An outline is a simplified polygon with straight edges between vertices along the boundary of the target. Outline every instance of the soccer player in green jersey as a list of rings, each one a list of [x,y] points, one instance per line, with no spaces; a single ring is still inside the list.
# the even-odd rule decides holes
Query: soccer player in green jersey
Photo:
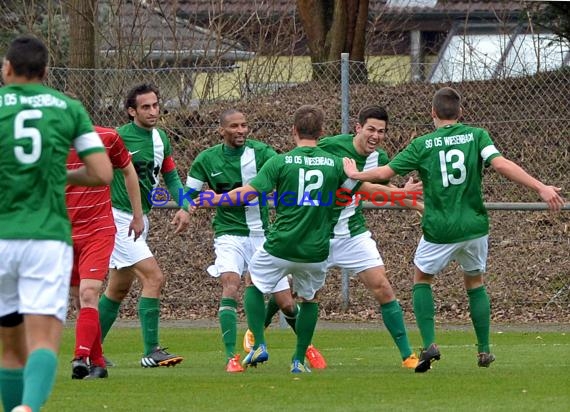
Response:
[[[256,204],[251,206],[227,207],[218,207],[213,223],[215,235],[214,245],[216,257],[215,264],[209,267],[207,271],[212,276],[220,279],[222,286],[222,294],[218,314],[226,356],[226,371],[232,373],[244,371],[236,351],[237,331],[237,303],[241,277],[246,271],[254,252],[263,244],[268,226],[268,206]],[[186,188],[193,200],[199,197],[205,185],[217,193],[223,193],[247,184],[253,179],[264,164],[277,154],[271,147],[261,142],[248,138],[249,128],[245,115],[238,110],[228,109],[221,113],[219,132],[224,142],[216,145],[201,152],[193,162],[187,178]],[[289,323],[294,327],[297,314],[297,306],[291,295],[288,281],[285,277],[276,285],[270,300],[276,307],[280,307]]]
[[[96,133],[86,111],[78,101],[42,84],[47,71],[48,51],[42,41],[30,36],[21,36],[12,41],[5,56],[2,67],[2,76],[5,86],[0,89],[0,159],[2,166],[0,170],[0,269],[0,337],[2,349],[0,372],[0,390],[4,411],[38,412],[50,395],[55,378],[59,345],[67,310],[70,276],[72,264],[71,228],[65,202],[65,182],[73,185],[90,186],[109,184],[112,178],[112,168],[101,141]],[[72,143],[85,166],[71,171],[66,171],[66,159]]]
[[[418,171],[424,186],[425,209],[422,221],[423,234],[416,251],[414,260],[415,268],[413,295],[414,311],[424,346],[415,372],[425,372],[430,369],[432,362],[440,359],[440,352],[435,342],[434,303],[431,286],[434,276],[447,266],[451,260],[457,260],[464,272],[464,282],[468,297],[471,317],[478,343],[478,367],[488,367],[496,359],[490,351],[489,339],[490,327],[490,301],[484,285],[483,277],[486,267],[489,224],[481,189],[483,167],[489,165],[502,175],[537,192],[552,210],[559,210],[565,203],[559,194],[560,188],[546,185],[528,174],[520,167],[500,154],[486,130],[465,125],[458,121],[462,114],[460,94],[455,90],[446,86],[436,92],[433,98],[431,114],[436,128],[433,132],[415,139],[387,165],[359,172],[353,159],[344,158],[346,174],[355,179],[370,181],[380,181],[388,179],[397,174],[404,175],[414,170]]]
[[[294,114],[293,138],[298,147],[289,152],[272,157],[249,184],[221,195],[214,195],[212,204],[223,205],[225,201],[234,204],[244,197],[249,198],[252,193],[260,193],[259,203],[266,201],[268,194],[275,190],[276,216],[263,247],[257,250],[251,260],[249,269],[253,285],[246,288],[244,301],[249,328],[256,338],[254,347],[241,364],[252,367],[268,360],[264,330],[265,306],[263,294],[271,292],[282,279],[291,273],[293,287],[301,301],[296,323],[297,345],[292,360],[291,373],[311,372],[305,364],[306,350],[311,342],[318,316],[318,305],[314,294],[325,284],[326,262],[328,256],[334,196],[340,186],[352,190],[357,183],[347,178],[342,170],[341,159],[317,147],[317,141],[322,134],[324,115],[322,110],[314,106],[302,106]]]
[[[412,350],[408,338],[402,310],[386,274],[384,264],[376,243],[366,226],[365,218],[362,212],[363,204],[355,194],[343,200],[344,205],[335,205],[334,222],[328,264],[330,268],[336,266],[348,273],[357,276],[372,293],[380,305],[383,321],[400,352],[403,367],[414,369],[419,360]],[[378,146],[385,139],[388,123],[388,113],[384,108],[372,105],[360,110],[354,134],[338,135],[321,139],[317,145],[327,151],[341,157],[348,157],[355,160],[359,170],[365,170],[387,164],[389,155]],[[402,190],[386,182],[380,185],[365,182],[359,189],[358,193],[384,196],[394,192],[403,196],[410,192],[421,193],[421,183],[417,184],[410,180]],[[422,209],[423,204],[402,199],[402,202],[413,208]]]
[[[110,268],[108,285],[99,302],[99,307],[102,339],[104,339],[118,315],[119,306],[128,293],[136,276],[141,283],[142,291],[138,306],[138,314],[141,325],[144,347],[144,353],[141,359],[141,367],[173,366],[183,361],[181,356],[168,353],[159,344],[160,295],[164,282],[164,276],[146,242],[149,227],[147,215],[151,208],[152,190],[158,186],[161,173],[170,192],[177,201],[183,187],[177,172],[169,140],[165,132],[156,127],[160,111],[158,89],[153,85],[144,83],[133,87],[128,93],[124,104],[131,121],[117,130],[132,157],[133,164],[138,175],[145,223],[145,228],[141,237],[136,241],[129,234],[129,225],[133,217],[133,212],[121,171],[116,171],[111,187],[112,208],[117,230],[115,237],[115,245],[110,261]],[[180,209],[176,214],[172,223],[177,225],[175,234],[187,228],[190,218],[187,210]]]
[[[333,227],[328,264],[329,268],[336,266],[349,274],[357,276],[373,294],[381,309],[384,322],[400,352],[403,367],[413,369],[417,366],[418,358],[413,352],[409,343],[402,310],[397,300],[391,285],[386,276],[384,264],[376,244],[366,226],[366,222],[362,210],[362,195],[371,200],[383,201],[390,197],[392,193],[397,194],[401,204],[422,211],[423,203],[415,199],[403,198],[407,193],[420,194],[422,185],[409,180],[402,190],[386,181],[382,185],[366,182],[361,185],[357,194],[342,193],[333,213]],[[349,157],[356,160],[359,170],[363,170],[387,164],[389,159],[387,153],[378,147],[385,139],[388,123],[388,114],[384,108],[373,105],[365,107],[359,112],[356,133],[326,137],[319,140],[318,146],[335,155]],[[275,311],[266,315],[266,324],[268,317],[273,315]]]

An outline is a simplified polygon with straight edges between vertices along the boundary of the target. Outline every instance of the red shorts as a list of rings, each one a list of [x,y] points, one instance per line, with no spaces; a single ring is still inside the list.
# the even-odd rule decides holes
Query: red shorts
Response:
[[[115,235],[104,235],[100,236],[93,236],[79,240],[74,240],[73,249],[73,266],[70,286],[79,286],[81,279],[91,279],[104,281],[108,272],[109,263],[110,257],[114,247]]]

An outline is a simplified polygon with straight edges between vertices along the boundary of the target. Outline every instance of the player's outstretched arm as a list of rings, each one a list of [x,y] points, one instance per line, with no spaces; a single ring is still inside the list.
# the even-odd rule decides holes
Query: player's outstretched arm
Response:
[[[384,185],[367,182],[364,181],[356,193],[362,199],[374,202],[387,203],[394,204],[411,209],[419,211],[421,214],[423,211],[423,203],[417,199],[423,194],[421,182],[416,184],[411,178],[402,189],[392,184]]]
[[[234,189],[226,193],[217,194],[210,190],[202,192],[199,198],[197,198],[195,202],[197,206],[202,207],[229,206],[243,206],[247,205],[248,201],[256,197],[258,193],[256,189],[249,185],[245,185]]]
[[[125,182],[127,192],[133,213],[133,218],[129,226],[128,236],[130,237],[133,232],[135,242],[140,236],[144,229],[144,223],[140,189],[138,176],[132,162],[129,162],[127,166],[121,169]]]
[[[95,152],[82,157],[83,164],[85,165],[79,168],[67,171],[67,183],[71,185],[80,186],[98,186],[109,185],[113,178],[113,169],[109,158],[105,152]]]
[[[419,181],[416,182],[411,176],[406,183],[403,188],[404,192],[408,195],[403,201],[405,206],[410,209],[417,210],[422,216],[424,209],[424,203],[417,198],[423,196],[423,182]]]
[[[353,159],[344,157],[343,163],[345,174],[350,178],[357,180],[372,182],[379,181],[386,181],[390,179],[395,176],[395,172],[387,165],[375,168],[369,169],[365,171],[359,172],[356,166],[356,163]]]
[[[546,185],[529,174],[521,167],[515,163],[501,156],[491,159],[491,166],[499,173],[512,181],[525,186],[537,192],[543,201],[546,202],[551,210],[556,211],[560,210],[564,205],[564,199],[560,196],[561,188],[553,186]]]

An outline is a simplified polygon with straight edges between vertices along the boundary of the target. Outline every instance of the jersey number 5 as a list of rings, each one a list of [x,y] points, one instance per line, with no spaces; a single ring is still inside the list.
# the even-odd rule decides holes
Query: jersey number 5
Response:
[[[14,122],[14,137],[17,141],[14,150],[15,157],[20,162],[24,164],[31,164],[36,162],[40,157],[42,149],[42,141],[40,131],[34,127],[27,127],[23,124],[28,120],[34,120],[42,118],[42,112],[39,110],[23,110],[16,115]],[[27,153],[24,149],[25,146],[30,146],[26,142],[18,141],[21,139],[31,139],[31,152]]]
[[[440,167],[442,178],[443,187],[449,187],[449,185],[460,185],[465,181],[467,172],[464,164],[465,160],[464,153],[461,151],[456,149],[452,149],[447,152],[443,151],[444,150],[439,151]],[[449,162],[453,171],[452,173],[448,173],[448,166]],[[456,171],[459,171],[459,176],[456,178]]]

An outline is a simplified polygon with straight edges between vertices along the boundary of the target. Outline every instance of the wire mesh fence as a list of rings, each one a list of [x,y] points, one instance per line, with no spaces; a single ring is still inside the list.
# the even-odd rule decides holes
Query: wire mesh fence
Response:
[[[234,69],[207,67],[202,68],[139,70],[102,69],[97,70],[51,69],[49,84],[61,90],[75,91],[73,87],[81,84],[84,96],[80,96],[96,124],[115,126],[127,121],[123,101],[128,89],[138,82],[152,82],[159,86],[164,117],[163,126],[171,132],[173,138],[184,146],[185,142],[216,137],[217,117],[221,109],[237,106],[247,112],[255,136],[261,139],[283,136],[276,145],[283,150],[292,144],[287,133],[291,114],[300,103],[320,104],[327,112],[327,134],[340,133],[342,125],[340,61],[299,68],[308,62],[291,62],[267,76],[268,69],[248,67]],[[523,77],[453,84],[464,97],[464,122],[487,128],[501,151],[507,156],[521,162],[533,174],[563,188],[568,168],[570,141],[570,111],[568,99],[570,86],[570,68]],[[371,69],[358,62],[351,62],[346,88],[349,94],[348,117],[353,127],[359,109],[370,102],[387,106],[391,117],[389,134],[384,147],[393,155],[403,148],[412,137],[431,131],[430,105],[432,93],[442,84],[411,83],[405,74],[410,72],[409,66],[385,66],[383,70]],[[529,191],[507,183],[492,173],[487,180],[486,193],[493,196],[489,201],[531,201],[536,198]],[[393,73],[404,73],[398,79]]]

